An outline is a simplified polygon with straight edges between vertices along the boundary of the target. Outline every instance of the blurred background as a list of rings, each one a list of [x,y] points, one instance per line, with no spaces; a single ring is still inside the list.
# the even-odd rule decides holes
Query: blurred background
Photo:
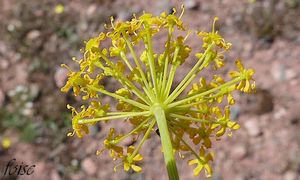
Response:
[[[104,31],[103,25],[109,22],[109,17],[113,16],[118,20],[129,20],[133,13],[140,15],[144,11],[158,15],[164,11],[171,13],[174,6],[179,10],[182,3],[186,6],[183,22],[194,30],[210,30],[214,16],[219,16],[218,27],[220,33],[234,46],[226,58],[233,62],[235,58],[242,58],[246,66],[256,69],[255,79],[258,89],[256,94],[240,97],[238,102],[232,109],[232,117],[241,124],[241,129],[233,134],[232,138],[224,137],[221,141],[214,144],[215,155],[213,180],[297,180],[300,176],[300,13],[300,0],[186,0],[180,1],[170,0],[149,1],[129,0],[58,0],[0,0],[0,167],[0,179],[49,179],[53,180],[66,179],[123,179],[134,180],[167,179],[158,136],[144,147],[142,152],[145,157],[142,174],[124,173],[122,168],[114,174],[112,160],[106,156],[95,156],[96,149],[101,149],[103,139],[111,125],[99,124],[91,129],[91,134],[83,139],[65,136],[71,129],[71,114],[66,108],[67,103],[77,103],[78,99],[60,92],[60,88],[65,84],[67,71],[59,66],[63,62],[74,68],[75,64],[70,57],[81,57],[80,50],[84,45],[84,41]],[[29,165],[36,165],[33,176],[3,176],[3,171],[8,161],[14,158]],[[192,170],[185,162],[178,160],[178,166],[181,178],[189,180],[203,178],[193,177]],[[189,43],[199,47],[201,42],[197,39],[189,39]],[[194,65],[190,60],[184,68],[188,69]],[[118,123],[112,126],[122,129],[122,124]],[[112,86],[108,81],[107,86]]]

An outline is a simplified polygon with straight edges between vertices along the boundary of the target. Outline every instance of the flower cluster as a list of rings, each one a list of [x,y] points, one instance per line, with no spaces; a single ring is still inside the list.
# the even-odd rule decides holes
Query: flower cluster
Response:
[[[217,71],[225,65],[224,58],[224,53],[230,49],[231,44],[225,41],[221,35],[213,28],[218,18],[215,18],[211,32],[198,32],[197,35],[203,40],[203,51],[195,54],[195,64],[192,68],[177,85],[172,87],[177,70],[190,55],[192,48],[185,43],[192,31],[187,31],[181,19],[182,14],[178,17],[175,10],[173,14],[162,13],[159,17],[144,13],[141,17],[134,16],[131,21],[122,22],[111,19],[111,25],[107,28],[108,32],[102,33],[86,42],[85,51],[81,60],[73,60],[79,64],[80,69],[76,71],[71,70],[68,66],[64,65],[69,71],[67,84],[61,89],[64,93],[72,90],[75,96],[81,96],[84,104],[90,104],[86,107],[82,105],[80,112],[68,104],[68,108],[72,111],[72,122],[73,132],[67,135],[72,136],[76,134],[80,139],[89,133],[88,126],[93,125],[97,122],[121,120],[132,125],[132,130],[126,134],[118,134],[116,130],[112,128],[103,143],[103,148],[96,153],[100,154],[107,149],[113,161],[119,161],[115,169],[122,164],[125,171],[132,170],[136,172],[143,171],[139,165],[143,157],[139,152],[145,142],[155,134],[155,129],[159,129],[162,144],[162,148],[170,179],[179,179],[174,161],[174,152],[184,159],[186,153],[191,153],[194,158],[188,160],[189,165],[195,165],[194,174],[198,175],[203,169],[208,177],[212,175],[211,161],[213,160],[212,141],[218,139],[225,134],[231,135],[233,130],[239,129],[239,125],[230,119],[230,108],[235,102],[232,92],[236,90],[247,93],[252,92],[255,88],[253,77],[254,69],[245,69],[240,60],[236,61],[237,70],[229,72],[228,79],[217,75]],[[184,91],[203,69],[212,65],[216,72],[210,82],[201,76],[198,83],[194,83],[186,95]],[[153,39],[155,35],[165,30],[167,34],[164,52],[155,54]],[[112,78],[118,81],[122,87],[114,92],[108,91],[102,81],[108,78]],[[116,107],[112,108],[107,104],[100,102],[103,95],[108,96],[117,101]],[[128,138],[133,138],[138,142],[128,147],[121,146],[121,142]],[[140,44],[144,45],[144,51],[140,54],[136,53],[135,49]],[[174,31],[186,32],[186,37],[180,36],[176,37]],[[110,41],[110,48],[103,45]]]

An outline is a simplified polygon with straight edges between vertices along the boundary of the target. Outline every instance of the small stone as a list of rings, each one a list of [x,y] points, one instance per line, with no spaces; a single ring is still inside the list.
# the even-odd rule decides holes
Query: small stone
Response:
[[[284,180],[297,180],[297,174],[295,172],[291,171],[287,171],[284,175]]]
[[[280,108],[280,109],[274,112],[274,119],[279,120],[287,114],[287,110],[284,108]]]
[[[293,104],[293,106],[292,107],[288,109],[289,113],[289,122],[293,125],[295,125],[299,123],[300,121],[300,113],[298,108],[300,105],[300,104]]]
[[[90,134],[91,136],[95,136],[98,132],[98,130],[97,126],[90,126],[89,128]]]
[[[132,14],[136,14],[142,11],[141,10],[138,6],[137,6],[133,6],[135,7],[131,7],[130,9],[124,9],[118,12],[117,16],[117,20],[125,21],[129,20],[133,17]]]
[[[20,53],[13,53],[9,56],[10,60],[10,61],[12,64],[20,61],[22,57]]]
[[[84,171],[89,175],[95,175],[97,173],[97,169],[96,165],[91,158],[87,158],[83,160],[81,166]]]
[[[249,113],[252,113],[260,115],[267,113],[272,112],[274,108],[274,100],[273,96],[270,91],[265,89],[257,88],[255,94],[249,94],[243,97],[244,100],[246,100],[245,105],[242,105],[242,110]]]
[[[97,5],[95,4],[90,5],[87,9],[86,13],[88,14],[86,15],[90,17],[91,15],[92,17],[95,12],[96,12],[97,8]]]
[[[202,3],[201,6],[201,11],[206,12],[204,13],[208,13],[212,11],[212,6],[208,3]]]
[[[8,49],[6,45],[3,41],[0,41],[0,53],[5,54],[3,53],[7,52]]]
[[[13,24],[8,24],[7,29],[9,32],[13,32],[15,29],[15,25]]]
[[[30,31],[27,35],[27,39],[32,40],[33,40],[37,39],[40,35],[41,34],[40,31],[36,30],[34,30]]]
[[[187,9],[196,10],[199,8],[199,4],[194,0],[184,0],[184,4]]]
[[[261,131],[257,122],[253,120],[248,120],[244,125],[249,135],[253,137],[257,137],[257,136],[261,135],[262,132]]]
[[[220,174],[214,173],[212,177],[212,180],[221,180],[222,179]]]
[[[292,69],[287,69],[285,73],[285,76],[286,80],[291,80],[297,77],[297,75],[296,71],[295,71]]]
[[[52,170],[50,176],[51,180],[61,180],[61,178],[57,171],[56,170]]]
[[[49,41],[46,41],[44,45],[45,49],[47,49],[47,52],[51,53],[55,53],[57,51],[58,47],[57,45],[58,39],[59,38],[57,34],[52,34],[48,40]]]
[[[40,90],[40,86],[39,88],[38,84],[31,84],[29,87],[29,93],[30,99],[34,100],[39,96]]]
[[[167,0],[159,0],[161,1],[157,1],[155,5],[156,5],[155,11],[154,14],[158,15],[162,13],[163,12],[167,12],[172,11],[172,7],[170,2]]]
[[[3,59],[1,60],[0,61],[0,69],[7,69],[9,66],[9,62],[7,60]]]
[[[55,73],[54,76],[54,78],[56,86],[60,88],[64,86],[67,78],[68,70],[64,68],[58,68]]]
[[[74,159],[71,161],[71,165],[74,167],[78,167],[79,163],[80,162],[76,159]]]
[[[239,175],[235,175],[237,176],[233,179],[236,180],[247,180],[247,179],[246,175],[242,174],[237,174]]]
[[[239,145],[233,148],[233,150],[232,155],[235,159],[240,160],[245,158],[247,154],[247,150],[245,146],[241,145]]]
[[[52,158],[56,157],[60,154],[61,154],[64,149],[65,149],[65,145],[63,144],[61,144],[53,150],[52,149],[51,153],[49,153],[48,157],[52,159]]]
[[[271,73],[274,79],[275,80],[280,82],[285,80],[285,74],[286,69],[285,65],[282,64],[276,61],[272,64],[271,69]]]
[[[21,111],[22,115],[26,116],[30,116],[33,115],[33,109],[29,108],[25,108]]]
[[[74,180],[80,180],[88,178],[84,175],[84,173],[83,172],[79,172],[75,174],[73,174],[71,175],[71,179]]]
[[[48,165],[46,163],[42,162],[36,162],[38,163],[34,164],[35,165],[34,172],[31,176],[33,176],[30,178],[35,179],[47,179],[49,175],[48,173],[49,173],[48,169],[49,169]]]
[[[91,154],[96,154],[96,153],[99,148],[99,144],[98,144],[96,140],[96,142],[92,141],[90,143],[89,141],[89,146],[85,148],[86,152],[86,153]]]
[[[273,76],[273,77],[275,80],[280,82],[281,81],[288,81],[296,78],[298,75],[296,71],[290,68],[287,68],[285,65],[275,61],[272,66],[271,68],[271,72]]]
[[[117,20],[124,21],[129,20],[130,19],[132,14],[131,13],[129,10],[123,10],[119,11],[119,12],[117,16]]]

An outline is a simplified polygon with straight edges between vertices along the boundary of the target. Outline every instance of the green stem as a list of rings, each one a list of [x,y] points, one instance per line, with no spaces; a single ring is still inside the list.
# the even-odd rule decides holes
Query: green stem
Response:
[[[191,147],[184,139],[180,138],[179,137],[181,137],[177,134],[175,130],[172,129],[174,128],[170,128],[170,129],[176,136],[177,139],[178,137],[181,142],[182,141],[187,148],[190,149],[190,150],[200,162],[203,162],[203,160],[201,160],[201,159],[198,154],[197,154],[193,148],[191,148]]]
[[[142,100],[149,105],[150,103],[150,102],[147,98],[147,96],[143,95],[141,91],[127,78],[124,76],[120,76],[118,79],[118,80],[123,86],[127,86],[130,90],[131,88],[134,94],[135,94]],[[101,63],[97,62],[96,61],[95,65],[105,71],[105,68]],[[114,66],[113,68],[115,68]],[[104,56],[103,57],[104,59]]]
[[[133,71],[133,69],[130,63],[129,62],[129,61],[126,56],[124,52],[122,50],[120,53],[120,56],[125,63],[128,67],[130,71]]]
[[[150,124],[144,136],[139,144],[132,154],[131,157],[134,158],[138,152],[149,136],[155,124],[155,120],[152,119],[153,122]]]
[[[150,71],[153,85],[154,89],[154,92],[156,93],[156,97],[158,94],[156,74],[155,63],[152,45],[152,41],[150,32],[150,28],[148,24],[145,25],[146,31],[146,46],[148,61],[150,67]]]
[[[169,96],[169,95],[171,88],[174,78],[177,67],[178,67],[175,62],[177,58],[180,48],[178,47],[175,48],[174,56],[173,58],[171,67],[169,76],[167,82],[165,94],[164,94],[166,97]]]
[[[162,146],[164,155],[165,165],[166,163],[169,179],[170,180],[179,180],[179,177],[176,165],[175,157],[174,156],[173,149],[172,145],[168,128],[167,120],[166,119],[165,112],[162,106],[158,104],[159,105],[154,105],[152,110],[153,110],[154,115],[158,126],[161,138]]]
[[[122,96],[118,95],[114,93],[112,93],[103,89],[94,87],[95,86],[87,86],[90,88],[101,93],[109,96],[119,100],[122,101],[126,102],[141,109],[148,110],[149,110],[149,107],[146,105],[130,99],[128,99]]]
[[[149,117],[141,123],[135,128],[125,135],[114,141],[116,142],[113,143],[117,144],[119,143],[133,134],[137,132],[135,131],[137,131],[141,128],[148,122],[151,117]]]
[[[169,56],[167,56],[165,60],[164,69],[163,74],[162,87],[166,87],[168,72],[169,60]],[[164,99],[167,97],[164,97],[165,91],[165,90],[166,89],[162,89],[161,95],[162,95]]]
[[[184,78],[171,94],[166,100],[165,103],[167,104],[171,102],[187,87],[192,80],[196,77],[198,72],[204,68],[203,64],[204,64],[205,59],[207,56],[207,54],[211,48],[212,48],[214,44],[211,44],[206,50],[203,55],[194,66],[192,69]]]
[[[211,120],[201,119],[195,118],[181,115],[173,113],[170,113],[170,117],[172,117],[180,119],[192,121],[204,123],[213,123],[215,122]]]
[[[80,119],[78,123],[80,124],[93,123],[95,122],[109,120],[118,119],[122,120],[122,118],[132,117],[137,116],[144,116],[149,115],[149,111],[144,111],[142,112],[131,112],[124,114],[112,116],[107,116],[98,118],[86,119]]]
[[[199,94],[197,94],[187,98],[174,102],[168,105],[168,108],[171,108],[179,105],[190,101],[200,97],[202,97],[206,95],[210,94],[224,87],[232,85],[242,80],[244,80],[239,77],[238,77],[234,79],[233,79],[230,81],[221,85],[204,92],[203,92]]]
[[[143,71],[142,67],[138,60],[137,56],[133,48],[132,44],[129,40],[127,35],[125,34],[127,33],[122,33],[127,45],[127,46],[129,49],[133,57],[134,61],[141,76],[143,82],[146,87],[146,88],[149,92],[151,96],[151,99],[155,98],[154,97],[154,95],[150,88],[150,86],[147,80],[146,76]]]
[[[132,87],[134,91],[132,92],[136,92],[140,94],[137,94],[137,96],[149,105],[150,102],[147,100],[146,101],[147,97],[143,96],[133,83],[126,78],[122,77],[126,80],[126,83],[130,84],[130,87]],[[127,65],[131,72],[132,70],[133,72],[133,69],[129,62],[129,61],[126,56],[124,52],[122,51],[120,54],[120,56]],[[149,99],[150,99],[151,102],[152,98],[149,92],[148,93],[148,89],[144,87],[142,87],[145,93],[147,94],[148,98]],[[147,84],[144,83],[146,87],[147,87]]]
[[[162,59],[163,59],[165,64],[164,65],[163,76],[162,83],[162,87],[166,87],[166,83],[168,72],[169,61],[170,51],[169,53],[170,46],[172,35],[172,28],[169,27],[168,32],[168,38],[166,43],[166,47],[164,55]],[[164,95],[165,90],[163,88],[161,94],[163,97]],[[164,96],[163,98],[165,98]]]
[[[200,105],[202,103],[206,102],[207,100],[206,98],[205,100],[201,100],[194,102],[193,102],[186,104],[178,106],[176,106],[176,109],[189,108],[193,106]]]

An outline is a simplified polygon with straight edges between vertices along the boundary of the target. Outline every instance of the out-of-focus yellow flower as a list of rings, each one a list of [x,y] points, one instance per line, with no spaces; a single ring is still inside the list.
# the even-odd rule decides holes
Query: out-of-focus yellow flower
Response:
[[[11,140],[9,138],[5,137],[3,137],[1,143],[1,144],[4,150],[5,149],[6,149],[10,148],[11,144]]]
[[[60,14],[64,12],[64,6],[61,4],[57,4],[54,9],[54,11],[56,14]]]

